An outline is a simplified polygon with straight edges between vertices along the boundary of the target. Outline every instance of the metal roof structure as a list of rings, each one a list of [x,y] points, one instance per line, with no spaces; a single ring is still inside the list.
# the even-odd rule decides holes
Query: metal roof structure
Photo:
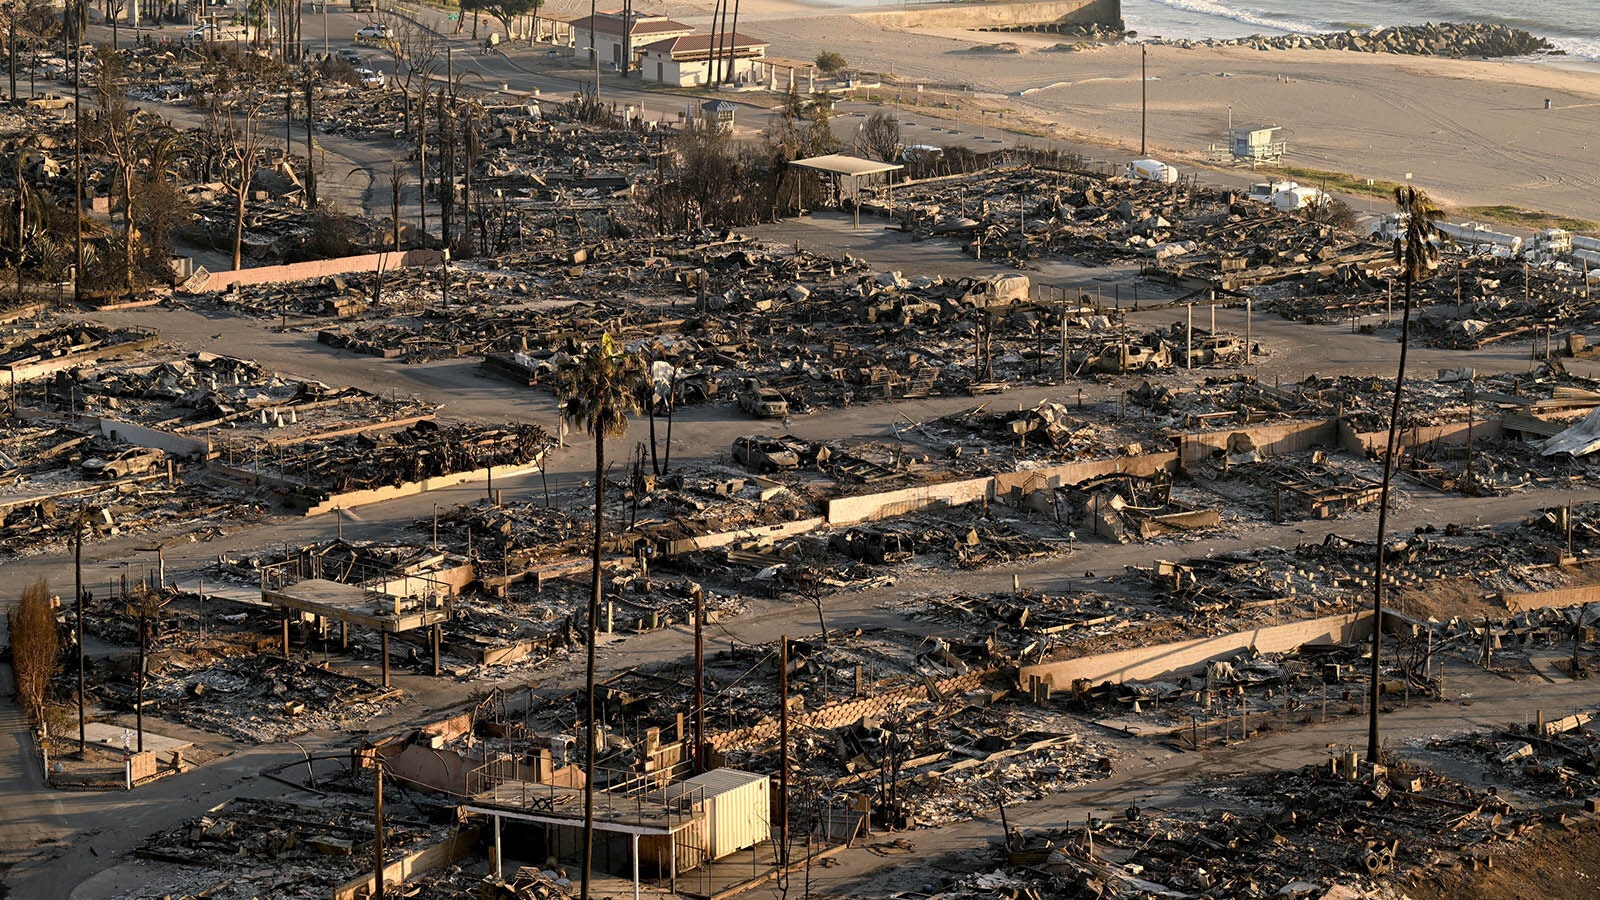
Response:
[[[794,160],[789,163],[790,166],[844,176],[861,177],[901,170],[904,166],[840,154],[827,155]]]

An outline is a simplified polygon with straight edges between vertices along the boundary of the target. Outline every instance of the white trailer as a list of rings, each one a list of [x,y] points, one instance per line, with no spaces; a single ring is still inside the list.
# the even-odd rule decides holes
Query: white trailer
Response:
[[[1320,207],[1329,201],[1329,197],[1319,189],[1307,187],[1296,187],[1290,189],[1279,191],[1273,194],[1271,200],[1273,207],[1283,211],[1293,211],[1308,208]]]
[[[1462,246],[1471,249],[1486,249],[1499,255],[1519,256],[1523,248],[1522,237],[1496,232],[1481,223],[1460,223],[1436,222],[1435,226],[1438,231]]]

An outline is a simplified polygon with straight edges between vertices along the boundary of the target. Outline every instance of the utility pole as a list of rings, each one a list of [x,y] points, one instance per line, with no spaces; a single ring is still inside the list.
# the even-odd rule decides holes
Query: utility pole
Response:
[[[1193,316],[1192,303],[1186,305],[1186,346],[1185,369],[1192,369],[1193,355],[1192,357]]]
[[[384,871],[384,838],[385,834],[383,804],[383,765],[381,756],[374,749],[373,754],[375,777],[374,850],[374,890],[371,896],[374,900],[385,900]]]
[[[1064,302],[1061,313],[1060,334],[1061,382],[1065,386],[1069,378],[1068,345],[1067,316]]]
[[[86,717],[85,713],[86,693],[84,630],[85,606],[81,562],[83,519],[81,513],[74,523],[74,554],[76,601],[76,633],[78,656],[78,712],[80,739],[80,759],[86,752]]]
[[[419,117],[419,133],[418,137],[419,155],[419,241],[417,246],[425,248],[427,236],[425,200],[426,188],[426,149],[427,133],[426,122],[428,97],[429,93],[425,81],[422,87],[418,113]]]
[[[1147,54],[1147,44],[1141,43],[1141,135],[1140,156],[1143,157],[1147,154],[1146,145],[1147,92],[1147,68],[1146,64]]]
[[[779,670],[780,680],[780,800],[780,815],[779,819],[781,839],[777,862],[782,869],[787,867],[789,856],[789,786],[788,782],[789,762],[788,718],[788,640],[785,634],[780,640]]]
[[[81,303],[84,259],[83,234],[83,212],[82,208],[84,189],[81,129],[82,128],[80,28],[83,17],[82,0],[78,0],[66,10],[71,19],[66,31],[72,42],[70,49],[73,62],[74,118],[73,140],[74,144],[75,198],[73,209],[75,218],[74,237],[74,254],[73,295],[75,303]]]
[[[1245,302],[1246,312],[1245,361],[1248,366],[1252,360],[1252,322],[1253,304],[1252,300],[1247,298]]]
[[[141,754],[144,750],[143,739],[143,703],[146,678],[148,633],[146,604],[152,600],[147,596],[140,599],[140,607],[138,616],[139,630],[138,677],[136,695],[136,713],[137,749]]]
[[[694,670],[694,716],[693,725],[694,743],[693,754],[695,775],[702,774],[705,766],[704,744],[705,740],[704,705],[704,656],[703,629],[705,616],[703,591],[697,591],[695,599],[695,612],[694,635],[695,647]]]
[[[594,66],[594,93],[596,108],[598,110],[601,92],[600,87],[600,65],[597,50],[595,46],[595,39],[597,31],[597,0],[591,0],[591,7],[588,32],[589,36],[588,50]],[[623,26],[625,30],[630,26],[625,20]]]
[[[307,164],[305,184],[308,210],[315,210],[318,202],[312,126],[314,115],[314,97],[312,71],[307,68],[304,89],[306,113],[305,141],[307,157]],[[326,0],[324,0],[324,11],[326,8]]]

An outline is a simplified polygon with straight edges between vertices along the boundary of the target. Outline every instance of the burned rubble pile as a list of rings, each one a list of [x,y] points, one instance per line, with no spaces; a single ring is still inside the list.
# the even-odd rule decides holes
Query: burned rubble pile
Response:
[[[431,870],[406,881],[404,887],[406,900],[482,900],[486,895],[505,900],[551,900],[579,896],[578,883],[564,867],[544,868],[525,866],[507,874],[505,881],[495,883],[491,877],[466,871],[459,866],[451,866],[440,869]]]
[[[300,662],[262,656],[220,658],[188,666],[176,655],[167,656],[163,670],[144,688],[149,710],[161,717],[247,742],[269,743],[313,731],[342,728],[348,724],[366,722],[392,705],[400,694],[359,678],[340,674]]]
[[[1277,599],[1272,589],[1257,589],[1248,578],[1262,575],[1265,568],[1238,561],[1230,568],[1245,569],[1231,587],[1223,577],[1210,587],[1208,602],[1191,566],[1166,562],[1113,579],[1119,593],[1084,591],[1060,594],[1027,591],[1006,594],[929,596],[893,602],[887,607],[912,620],[975,637],[948,645],[950,653],[973,664],[992,657],[1031,664],[1256,627],[1305,616],[1309,598]],[[1213,570],[1226,568],[1219,561]],[[1185,615],[1174,619],[1173,610]]]
[[[865,793],[870,797],[875,825],[902,829],[935,828],[993,815],[997,806],[1030,802],[1108,776],[1114,769],[1117,751],[1089,736],[1072,720],[1007,704],[994,706],[966,705],[966,700],[953,698],[943,703],[923,702],[884,718],[866,718],[837,729],[798,728],[791,759],[802,774],[790,815],[802,823],[835,805],[846,795]],[[768,753],[759,765],[777,768],[776,755]]]
[[[22,372],[40,363],[57,363],[75,356],[105,356],[147,348],[158,343],[154,332],[141,328],[119,329],[87,324],[59,325],[53,318],[37,322],[12,323],[0,330],[0,364]]]
[[[945,456],[945,464],[963,473],[988,474],[1015,470],[1023,462],[1108,458],[1114,455],[1137,455],[1146,448],[1140,443],[1151,438],[1147,420],[1131,424],[1109,413],[1101,403],[1073,406],[1045,400],[1032,407],[1007,411],[987,401],[967,411],[904,427],[898,435]]]
[[[1092,174],[1020,167],[986,170],[978,174],[895,188],[893,215],[899,215],[914,232],[958,237],[973,253],[1023,262],[1049,253],[1104,265],[1137,262],[1149,277],[1182,287],[1191,284],[1231,290],[1305,276],[1342,278],[1386,263],[1391,251],[1326,223],[1207,186],[1161,186]],[[1118,305],[1136,307],[1139,297],[1115,295]],[[1102,295],[1095,306],[1109,306]]]
[[[1040,298],[1024,276],[950,280],[888,272],[862,275],[858,260],[835,260],[768,245],[715,246],[612,240],[585,249],[586,266],[514,256],[501,259],[501,269],[460,274],[401,269],[380,289],[375,275],[328,279],[294,293],[247,287],[236,302],[257,315],[341,316],[348,320],[319,330],[320,343],[408,362],[482,354],[487,371],[529,385],[550,386],[556,373],[598,326],[612,330],[626,345],[668,366],[661,373],[680,404],[739,397],[754,384],[780,391],[793,410],[963,391],[986,392],[1006,382],[1059,382],[1064,368],[1069,376],[1175,369],[1190,352],[1193,366],[1230,365],[1244,360],[1242,339],[1200,332],[1197,343],[1170,327],[1142,333],[1119,328],[1111,317]],[[649,300],[624,302],[600,298],[625,267],[629,277],[616,287]],[[229,295],[210,295],[194,303],[236,303]],[[548,298],[534,305],[527,298],[536,289]]]
[[[262,520],[269,509],[236,490],[216,487],[186,473],[181,479],[169,476],[167,455],[160,451],[120,444],[41,419],[15,428],[0,443],[0,555],[20,556],[54,552],[68,545],[81,522],[85,543],[121,535],[147,533],[183,526],[188,540],[204,540],[218,535],[231,524]]]
[[[313,439],[263,455],[259,452],[231,461],[229,465],[247,473],[278,478],[283,483],[283,501],[292,506],[313,507],[336,494],[416,482],[429,478],[494,467],[513,468],[537,462],[552,442],[539,426],[527,424],[501,426],[441,425],[428,419],[395,431],[328,439]]]
[[[1370,593],[1375,579],[1373,543],[1333,533],[1318,542],[1307,542],[1294,547],[1263,547],[1131,567],[1117,578],[1125,595],[1146,597],[1172,612],[1218,616],[1244,627],[1253,615],[1322,615],[1357,606]],[[1476,602],[1485,595],[1547,590],[1587,576],[1552,564],[1562,538],[1546,527],[1521,525],[1501,527],[1449,524],[1444,527],[1420,526],[1412,535],[1391,535],[1386,553],[1386,578],[1390,600],[1401,612],[1450,617],[1455,603]]]
[[[358,779],[344,777],[324,786],[336,789],[316,803],[236,797],[173,829],[153,835],[134,851],[139,859],[181,866],[182,886],[176,893],[170,883],[164,890],[124,894],[131,900],[155,900],[180,894],[230,900],[247,900],[267,896],[290,900],[322,898],[371,871],[375,832],[371,802],[364,796],[372,791],[369,775],[364,791]],[[416,808],[402,792],[392,792],[385,805],[384,857],[395,860],[449,837],[452,827],[428,821],[429,810]]]
[[[378,428],[383,422],[425,414],[431,409],[413,400],[385,397],[351,387],[337,388],[313,381],[270,371],[253,361],[198,351],[178,358],[154,353],[150,358],[111,365],[74,368],[27,387],[20,395],[35,408],[70,410],[80,415],[98,415],[183,434],[206,436],[225,448],[254,446],[265,439],[279,444],[359,422]]]
[[[1589,726],[1595,715],[1590,711],[1575,711],[1567,715],[1535,711],[1533,719],[1487,731],[1477,731],[1413,742],[1407,752],[1481,767],[1483,776],[1494,783],[1502,795],[1524,807],[1563,801],[1585,801],[1600,794],[1600,769],[1596,769],[1600,739]]]
[[[1545,679],[1564,677],[1586,679],[1600,661],[1593,639],[1595,627],[1600,620],[1600,608],[1593,603],[1574,607],[1557,608],[1541,607],[1513,613],[1501,606],[1491,606],[1427,623],[1425,632],[1435,654],[1505,676],[1525,675],[1531,672]],[[1542,587],[1555,588],[1562,583],[1555,578]]]
[[[1406,884],[1424,883],[1441,871],[1486,866],[1511,842],[1542,827],[1551,815],[1517,809],[1500,797],[1403,760],[1373,767],[1350,753],[1295,771],[1229,776],[1196,786],[1196,799],[1212,809],[1143,809],[1134,804],[1114,815],[1092,817],[1082,826],[1014,833],[1002,852],[1007,864],[993,871],[959,878],[931,896],[954,899],[983,897],[1138,898],[1177,896],[1228,898],[1302,897],[1398,897]]]
[[[1548,335],[1555,334],[1551,353],[1560,356],[1588,355],[1591,351],[1582,336],[1600,326],[1600,300],[1593,300],[1583,272],[1547,254],[1536,254],[1537,266],[1523,258],[1485,254],[1450,254],[1432,277],[1414,286],[1413,334],[1433,347],[1464,350],[1480,349],[1512,342],[1531,342],[1542,355]],[[1353,316],[1370,317],[1378,314],[1384,327],[1398,323],[1400,286],[1390,278],[1374,275],[1340,285],[1321,285],[1316,292],[1293,294],[1261,292],[1262,308],[1296,321],[1330,324],[1349,323]],[[1377,331],[1369,320],[1360,327],[1369,334]]]

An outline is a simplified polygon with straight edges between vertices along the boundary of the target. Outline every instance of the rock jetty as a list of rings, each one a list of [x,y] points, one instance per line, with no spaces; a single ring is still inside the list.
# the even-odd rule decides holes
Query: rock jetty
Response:
[[[1342,50],[1360,52],[1431,56],[1494,58],[1561,53],[1545,39],[1524,30],[1496,24],[1474,23],[1428,23],[1420,25],[1402,25],[1364,31],[1358,30],[1314,34],[1254,35],[1231,39],[1209,39],[1201,41],[1174,40],[1156,42],[1171,46],[1185,47],[1238,46],[1261,50]]]
[[[1259,50],[1334,50],[1428,56],[1494,58],[1563,53],[1546,40],[1524,30],[1496,24],[1476,23],[1430,23],[1371,29],[1309,34],[1257,35],[1227,39],[1183,40],[1154,40],[1149,43],[1184,48],[1211,47],[1243,47]],[[1038,23],[983,28],[983,31],[1047,33],[1079,38],[1078,43],[1058,45],[1051,50],[1087,50],[1097,44],[1112,43],[1135,37],[1137,33],[1112,26],[1063,23]]]

